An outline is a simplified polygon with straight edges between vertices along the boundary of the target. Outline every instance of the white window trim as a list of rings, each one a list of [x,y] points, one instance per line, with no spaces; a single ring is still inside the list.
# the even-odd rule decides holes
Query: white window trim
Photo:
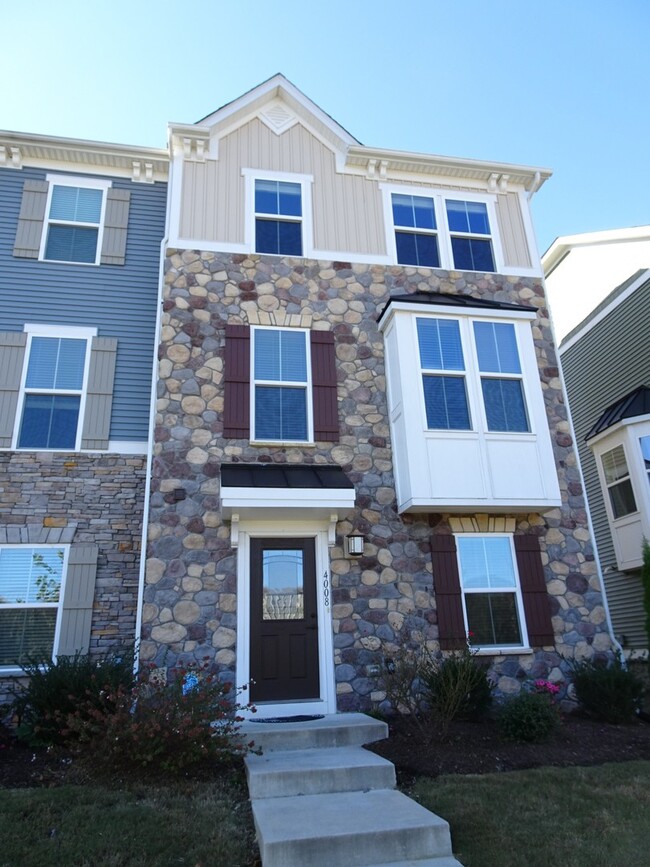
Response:
[[[392,194],[416,196],[433,200],[437,228],[436,230],[440,260],[439,269],[451,271],[461,271],[454,264],[451,240],[451,235],[491,239],[495,270],[488,272],[471,272],[475,273],[506,273],[513,269],[505,269],[502,247],[499,236],[496,206],[497,196],[494,194],[380,183],[379,188],[382,192],[386,246],[391,262],[401,267],[430,268],[431,266],[408,265],[398,262],[395,232],[397,228],[394,223],[392,208]],[[490,236],[467,233],[450,232],[447,217],[445,204],[447,200],[474,202],[486,204],[491,231]],[[428,235],[433,233],[425,230]],[[417,229],[412,230],[417,233]]]
[[[48,189],[45,214],[38,260],[59,264],[87,265],[96,266],[100,264],[105,218],[107,198],[106,191],[112,187],[112,181],[78,176],[63,176],[55,174],[47,174]],[[65,225],[94,228],[98,230],[95,262],[83,262],[52,259],[45,259],[45,253],[49,229],[51,223],[58,225]],[[54,186],[67,186],[91,189],[98,189],[102,191],[102,201],[99,224],[73,221],[50,220],[50,212]]]
[[[293,702],[263,703],[257,705],[257,712],[253,717],[250,711],[243,711],[244,717],[253,719],[292,714],[336,714],[336,689],[334,673],[334,656],[331,605],[331,595],[325,595],[325,582],[331,589],[331,577],[328,544],[329,520],[308,517],[304,520],[286,519],[282,521],[242,519],[236,542],[238,599],[237,612],[237,680],[241,686],[250,680],[250,538],[270,537],[314,538],[316,550],[316,586],[318,610],[318,630],[320,699]]]
[[[515,645],[487,645],[471,644],[472,650],[482,655],[489,655],[515,653],[524,653],[530,650],[524,606],[513,535],[509,533],[468,533],[455,534],[457,563],[461,592],[461,600],[466,633],[470,631],[467,614],[465,598],[466,593],[484,594],[489,593],[514,593],[511,586],[496,588],[480,588],[464,589],[459,540],[463,538],[508,538],[515,580],[515,595],[521,635],[521,644]]]
[[[481,311],[481,317],[471,310],[465,314],[439,311],[425,310],[421,304],[420,309],[415,311],[411,324],[418,368],[420,372],[419,392],[420,396],[420,411],[423,430],[426,435],[461,437],[465,436],[503,439],[507,438],[527,440],[536,436],[535,415],[532,409],[525,358],[527,353],[523,352],[517,321],[510,318],[506,315],[502,317],[495,316],[495,311]],[[458,322],[465,367],[464,371],[435,372],[439,375],[455,375],[464,377],[471,425],[470,429],[444,429],[428,428],[424,390],[420,377],[429,373],[436,374],[421,366],[417,326],[417,320],[422,318],[453,320]],[[493,378],[507,378],[516,379],[521,382],[524,402],[529,427],[529,431],[489,431],[481,383],[482,376]],[[476,320],[513,325],[521,370],[520,374],[493,374],[480,371],[473,324]]]
[[[309,329],[297,328],[292,328],[284,326],[251,326],[250,357],[250,417],[251,445],[275,445],[289,446],[296,445],[314,445],[313,410],[313,398],[311,360],[310,334]],[[304,440],[281,440],[275,439],[269,440],[261,439],[256,436],[255,407],[255,391],[257,385],[267,385],[275,387],[303,387],[303,383],[287,382],[281,382],[273,380],[256,380],[255,375],[255,332],[266,330],[299,332],[304,334],[306,359],[307,380],[305,385],[306,393],[307,429],[308,438]]]
[[[619,441],[602,450],[599,456],[600,468],[602,472],[602,477],[603,489],[610,519],[614,524],[618,524],[628,518],[638,515],[640,509],[637,500],[637,495],[633,478],[633,468],[631,465],[627,450],[627,443],[623,441]],[[629,480],[633,498],[635,503],[635,509],[622,515],[615,516],[610,492],[612,488],[626,481]],[[620,448],[622,449],[627,471],[626,475],[617,479],[612,482],[608,482],[603,457]]]
[[[273,255],[279,258],[314,258],[313,229],[312,186],[314,179],[312,175],[271,171],[259,169],[243,168],[241,171],[245,181],[245,227],[244,244],[246,251],[260,255],[269,256]],[[301,207],[302,215],[300,219],[302,230],[302,252],[301,256],[284,254],[258,253],[255,249],[255,227],[256,223],[255,200],[255,180],[267,180],[301,184]],[[299,222],[296,217],[286,217],[286,221]],[[278,215],[277,219],[285,219],[282,215]]]
[[[70,544],[43,544],[1,544],[0,549],[44,549],[63,550],[62,575],[58,603],[37,603],[33,604],[5,603],[0,603],[0,610],[31,608],[58,608],[52,650],[52,657],[55,662],[59,646],[66,586]],[[17,666],[0,666],[0,675],[24,675],[23,669]]]
[[[85,413],[91,354],[91,342],[93,337],[97,336],[97,328],[72,326],[46,325],[26,323],[23,331],[28,334],[16,411],[12,444],[12,449],[18,451],[36,451],[59,452],[80,451]],[[31,393],[40,393],[39,389],[26,389],[26,381],[32,342],[33,337],[42,337],[80,339],[86,340],[86,349],[83,379],[81,391],[51,390],[57,394],[81,394],[76,438],[74,448],[57,448],[53,449],[44,447],[32,448],[19,448],[18,444],[26,394]]]

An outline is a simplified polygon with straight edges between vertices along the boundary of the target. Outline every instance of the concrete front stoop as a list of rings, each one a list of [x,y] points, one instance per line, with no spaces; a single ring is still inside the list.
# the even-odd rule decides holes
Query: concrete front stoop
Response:
[[[306,722],[244,723],[242,733],[264,751],[262,755],[249,755],[246,759],[248,785],[263,867],[332,867],[337,864],[352,867],[463,867],[453,856],[448,823],[395,789],[395,770],[393,764],[361,747],[365,744],[388,737],[387,725],[362,714],[340,714]]]

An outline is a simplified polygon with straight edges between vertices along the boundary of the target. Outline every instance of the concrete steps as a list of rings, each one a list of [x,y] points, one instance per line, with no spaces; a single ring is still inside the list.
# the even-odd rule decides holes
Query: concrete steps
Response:
[[[386,724],[360,714],[346,714],[302,723],[246,723],[242,728],[245,736],[263,750],[262,756],[251,755],[246,758],[247,776],[262,863],[266,867],[330,867],[334,864],[344,864],[348,867],[462,867],[452,854],[449,828],[446,822],[394,789],[395,773],[391,763],[363,749],[360,745],[387,737]]]

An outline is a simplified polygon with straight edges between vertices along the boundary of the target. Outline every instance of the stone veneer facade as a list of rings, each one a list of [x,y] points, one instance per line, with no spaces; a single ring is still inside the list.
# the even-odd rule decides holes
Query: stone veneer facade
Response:
[[[384,699],[377,679],[367,676],[366,667],[400,644],[425,644],[436,651],[438,634],[429,540],[432,533],[496,530],[539,535],[557,645],[526,654],[495,656],[490,667],[502,693],[517,693],[525,676],[565,677],[564,658],[608,651],[610,642],[575,453],[569,429],[543,288],[539,280],[408,268],[170,250],[166,262],[149,532],[141,658],[161,666],[208,660],[225,678],[236,682],[236,553],[230,545],[230,528],[220,517],[219,475],[221,462],[323,463],[340,465],[357,487],[354,515],[338,524],[336,545],[329,550],[338,710],[366,710]],[[386,394],[383,339],[377,328],[377,315],[392,294],[435,291],[527,305],[537,310],[533,334],[564,506],[544,515],[397,515]],[[223,438],[224,383],[224,330],[226,323],[297,326],[335,332],[341,441],[308,447],[262,447]],[[353,530],[366,536],[364,556],[358,560],[344,557],[342,538]],[[177,503],[172,491],[183,487],[187,498]]]
[[[65,454],[57,452],[0,452],[0,477],[2,481],[0,501],[0,544],[95,544],[99,547],[89,651],[98,653],[133,642],[136,627],[146,468],[146,455],[86,454]],[[0,679],[0,706],[10,698],[8,691],[16,678]]]

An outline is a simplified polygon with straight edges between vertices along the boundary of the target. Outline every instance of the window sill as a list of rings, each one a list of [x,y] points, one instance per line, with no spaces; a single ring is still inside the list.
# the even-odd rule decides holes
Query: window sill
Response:
[[[0,678],[5,677],[10,677],[21,676],[26,677],[28,676],[23,669],[13,666],[15,667],[0,667]]]
[[[522,655],[533,654],[534,652],[533,648],[529,647],[514,647],[500,648],[486,647],[484,648],[471,648],[473,654],[479,656],[494,656],[517,655]]]
[[[309,448],[316,448],[316,443],[312,441],[267,441],[251,440],[248,445],[255,447],[275,447],[288,448],[292,447]]]
[[[100,265],[100,262],[84,262],[72,260],[49,260],[41,257],[38,261],[48,264],[73,265],[81,265],[85,266],[96,267]]]

